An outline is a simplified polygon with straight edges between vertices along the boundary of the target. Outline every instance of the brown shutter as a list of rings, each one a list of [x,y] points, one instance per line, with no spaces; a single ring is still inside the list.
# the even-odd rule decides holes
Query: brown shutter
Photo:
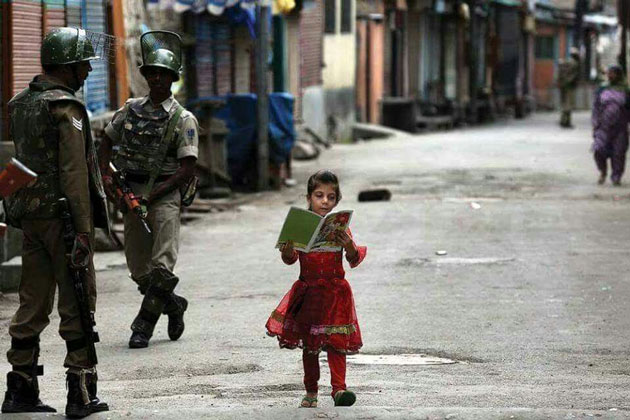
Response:
[[[44,19],[43,30],[44,34],[48,33],[51,29],[65,26],[65,0],[46,0],[44,4]]]
[[[11,86],[13,95],[25,88],[34,76],[41,72],[40,59],[40,50],[42,38],[42,5],[40,1],[24,0],[16,0],[11,4],[10,13],[10,20],[12,35],[10,44],[12,65],[11,66],[12,74]]]
[[[301,85],[302,89],[313,86],[322,84],[323,39],[323,4],[322,0],[317,0],[313,1],[305,1],[300,23],[300,49],[302,57],[301,70]]]

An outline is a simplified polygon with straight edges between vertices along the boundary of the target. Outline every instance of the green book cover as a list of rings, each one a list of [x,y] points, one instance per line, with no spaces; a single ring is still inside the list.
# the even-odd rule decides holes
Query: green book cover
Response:
[[[335,230],[341,229],[344,230],[348,227],[352,214],[352,210],[347,210],[328,214],[324,217],[320,216],[312,211],[296,207],[291,207],[286,217],[278,239],[276,245],[276,249],[290,240],[293,241],[295,249],[305,252],[309,252],[315,249],[330,251],[336,251],[341,250],[341,247],[335,243],[328,240],[328,236]]]

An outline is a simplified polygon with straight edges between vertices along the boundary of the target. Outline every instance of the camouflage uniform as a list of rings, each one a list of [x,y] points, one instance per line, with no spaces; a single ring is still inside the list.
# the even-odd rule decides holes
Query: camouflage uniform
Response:
[[[177,123],[173,140],[169,146],[164,159],[159,154],[161,141],[169,121],[180,106],[172,96],[157,106],[147,97],[129,100],[114,116],[110,124],[106,125],[105,132],[113,142],[113,161],[117,168],[123,171],[135,195],[148,196],[147,185],[152,168],[158,164],[161,168],[155,187],[178,171],[180,159],[198,156],[198,122],[191,112],[184,110]],[[186,300],[172,293],[178,280],[173,271],[177,260],[179,241],[181,198],[178,188],[149,205],[147,218],[152,234],[147,234],[135,214],[128,212],[124,217],[125,253],[132,279],[138,284],[141,294],[147,292],[138,316],[132,325],[132,331],[141,331],[150,338],[160,314],[185,310]]]
[[[561,116],[560,125],[564,127],[571,127],[571,113],[575,105],[575,92],[579,79],[579,61],[574,56],[570,56],[567,60],[560,63],[559,66],[559,73],[558,82],[560,90],[561,100]]]
[[[20,305],[10,324],[11,348],[6,355],[15,372],[34,378],[43,371],[37,364],[39,353],[39,335],[49,323],[49,316],[53,308],[55,288],[59,288],[58,309],[60,317],[59,333],[66,342],[67,352],[64,364],[67,368],[85,369],[93,367],[87,358],[78,306],[67,267],[62,224],[57,207],[57,200],[63,196],[68,199],[77,232],[86,232],[93,238],[94,226],[106,228],[108,225],[104,193],[88,117],[83,103],[76,98],[73,91],[51,76],[40,75],[34,78],[29,87],[14,97],[8,104],[11,118],[11,137],[15,144],[17,158],[38,174],[37,180],[5,200],[8,222],[23,229],[22,279],[19,288]],[[96,295],[94,267],[90,256],[87,279],[91,309],[95,308]]]

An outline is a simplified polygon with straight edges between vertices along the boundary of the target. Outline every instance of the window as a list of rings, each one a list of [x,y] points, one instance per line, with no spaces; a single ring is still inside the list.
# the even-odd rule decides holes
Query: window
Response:
[[[341,0],[341,33],[352,33],[352,0]]]
[[[555,36],[539,36],[536,38],[535,49],[535,55],[537,59],[555,59]]]
[[[336,0],[325,0],[324,6],[325,8],[325,13],[324,32],[333,34],[336,33]]]

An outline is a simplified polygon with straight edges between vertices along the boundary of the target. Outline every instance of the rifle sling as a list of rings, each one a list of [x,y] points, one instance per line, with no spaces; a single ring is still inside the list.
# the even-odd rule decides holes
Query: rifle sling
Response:
[[[149,195],[159,174],[167,153],[168,147],[173,140],[173,136],[175,132],[175,128],[184,109],[180,104],[174,114],[170,119],[168,123],[167,128],[161,142],[158,157],[152,170],[147,185],[146,194]]]

